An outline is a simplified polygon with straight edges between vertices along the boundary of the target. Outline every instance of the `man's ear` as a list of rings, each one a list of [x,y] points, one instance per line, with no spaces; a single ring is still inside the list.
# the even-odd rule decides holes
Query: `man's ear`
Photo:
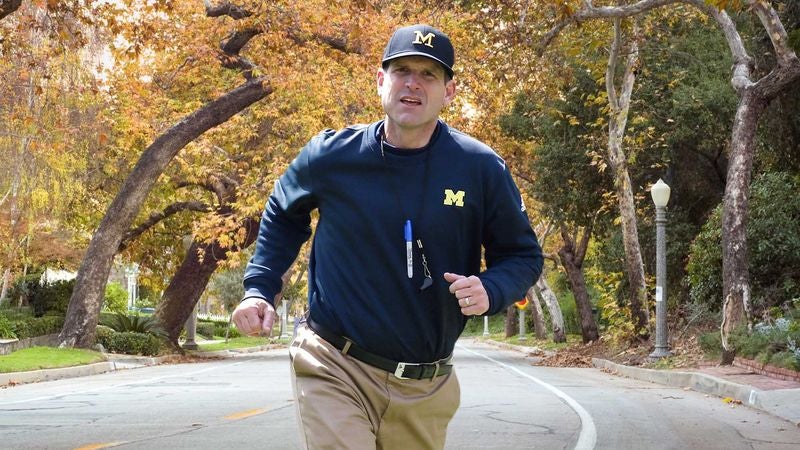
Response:
[[[450,79],[446,84],[445,94],[444,99],[444,106],[448,106],[451,103],[455,96],[457,91],[457,86],[455,80]]]
[[[385,74],[383,69],[379,68],[377,71],[376,76],[376,89],[377,93],[380,97],[381,91],[384,81]]]

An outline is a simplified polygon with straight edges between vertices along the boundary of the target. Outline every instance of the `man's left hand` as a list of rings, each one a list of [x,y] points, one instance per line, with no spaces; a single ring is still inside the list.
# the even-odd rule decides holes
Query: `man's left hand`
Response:
[[[450,273],[444,273],[444,279],[450,284],[449,291],[455,295],[462,313],[467,316],[476,315],[480,315],[488,311],[490,305],[488,295],[480,279],[476,276],[467,276]]]

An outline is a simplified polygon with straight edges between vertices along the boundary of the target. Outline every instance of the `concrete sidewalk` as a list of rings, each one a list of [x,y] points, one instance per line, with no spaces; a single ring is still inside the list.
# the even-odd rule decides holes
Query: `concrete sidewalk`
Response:
[[[728,398],[753,408],[761,410],[786,420],[800,427],[800,382],[787,381],[758,374],[739,367],[727,366],[704,367],[695,369],[669,370],[656,370],[618,364],[604,359],[592,358],[592,362],[595,367],[607,370],[613,374],[664,385],[697,391],[723,398]],[[537,348],[510,344],[487,340],[487,343],[521,352],[527,355],[533,352],[542,352]]]

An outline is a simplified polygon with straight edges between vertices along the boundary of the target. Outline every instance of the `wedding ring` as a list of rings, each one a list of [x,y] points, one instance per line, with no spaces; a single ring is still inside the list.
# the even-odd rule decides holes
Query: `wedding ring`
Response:
[[[469,306],[470,304],[470,297],[466,297],[465,300],[465,306]]]

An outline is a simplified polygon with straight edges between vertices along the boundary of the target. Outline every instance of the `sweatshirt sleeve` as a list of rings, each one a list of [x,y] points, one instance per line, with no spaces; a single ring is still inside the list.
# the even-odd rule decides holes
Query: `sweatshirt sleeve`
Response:
[[[498,173],[488,192],[485,201],[487,208],[485,219],[483,241],[487,269],[479,275],[490,299],[490,307],[486,314],[491,315],[499,313],[514,302],[522,299],[527,291],[538,279],[542,271],[543,261],[542,251],[537,238],[531,227],[520,193],[504,163],[499,159],[502,173]]]
[[[296,258],[303,243],[307,241],[311,234],[311,212],[317,206],[313,191],[310,161],[312,157],[318,150],[323,134],[314,138],[305,146],[276,183],[263,211],[254,253],[246,267],[243,282],[245,292],[243,299],[255,297],[264,299],[271,303],[282,288],[281,278]]]

